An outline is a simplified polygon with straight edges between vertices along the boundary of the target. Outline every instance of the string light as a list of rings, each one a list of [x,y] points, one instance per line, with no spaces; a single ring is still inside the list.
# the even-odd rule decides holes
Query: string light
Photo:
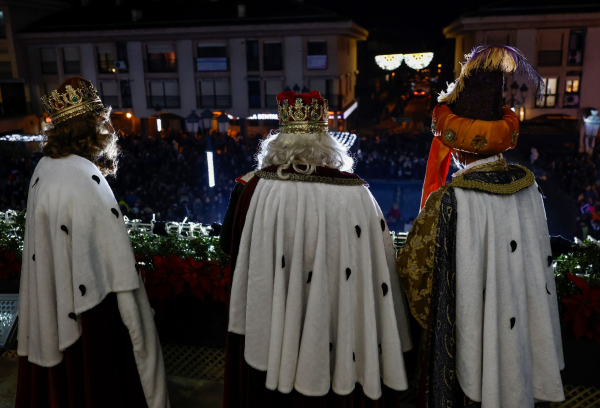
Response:
[[[419,53],[417,54],[408,54],[404,56],[404,60],[409,67],[416,70],[425,68],[430,64],[433,58],[434,54],[432,53]]]
[[[375,56],[375,61],[377,65],[381,68],[385,70],[391,71],[397,69],[401,64],[404,57],[403,54],[393,54],[389,55],[381,55]]]

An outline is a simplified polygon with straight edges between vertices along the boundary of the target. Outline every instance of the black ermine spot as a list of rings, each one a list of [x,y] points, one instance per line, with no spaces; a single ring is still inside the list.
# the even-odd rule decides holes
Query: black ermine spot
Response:
[[[355,362],[356,361],[355,357],[355,353],[353,351],[353,361]]]
[[[359,239],[361,235],[361,230],[360,226],[356,225],[355,227],[356,233],[358,237]]]
[[[117,210],[114,208],[112,208],[111,211],[116,217],[117,219],[119,218],[119,214],[118,210]]]
[[[75,313],[72,312],[68,314],[68,317],[74,320],[75,322],[77,319],[77,317]]]
[[[511,330],[512,330],[515,324],[516,320],[515,316],[514,318],[513,316],[510,320],[511,326]]]
[[[61,228],[61,230],[65,232],[68,236],[69,233],[68,228],[64,225],[62,225]]]
[[[351,274],[351,270],[352,269],[348,268],[346,270],[346,279],[348,280]]]
[[[379,355],[383,354],[382,353],[382,348],[381,344],[378,345]]]
[[[36,186],[39,181],[39,177],[38,177],[35,182],[32,186],[32,188]]]
[[[382,283],[381,288],[382,286],[383,296],[385,297],[387,295],[388,291],[388,287],[386,283]]]
[[[312,275],[313,273],[311,270],[308,275],[308,278],[306,283],[310,283],[312,279]]]
[[[285,268],[285,256],[282,256],[282,263],[281,261],[282,265],[282,268]]]
[[[93,175],[92,178],[99,186],[100,183],[100,179],[97,175]]]
[[[510,244],[512,252],[515,252],[517,248],[517,242],[513,240],[512,240]]]
[[[79,288],[81,292],[81,295],[84,296],[86,292],[86,287],[84,285],[80,285]]]
[[[333,348],[333,343],[329,343],[329,351],[331,352]]]
[[[32,259],[34,262],[35,260],[35,254],[33,254]]]
[[[382,218],[380,222],[380,223],[382,231],[385,231],[385,227],[386,225],[384,220]]]
[[[545,288],[548,295],[552,295],[551,294],[548,289],[547,284],[546,284]]]

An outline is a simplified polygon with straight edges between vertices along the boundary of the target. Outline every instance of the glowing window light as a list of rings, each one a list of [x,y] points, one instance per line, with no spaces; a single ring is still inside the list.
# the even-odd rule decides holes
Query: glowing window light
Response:
[[[127,118],[131,118],[132,116],[132,114],[128,112],[127,114],[126,112],[126,116]]]
[[[432,53],[418,53],[416,54],[408,54],[404,55],[404,60],[409,67],[416,70],[418,69],[422,69],[428,66],[431,62],[433,58],[434,54]]]
[[[214,167],[213,156],[213,152],[209,151],[206,152],[207,158],[208,171],[209,183],[209,187],[212,187],[211,188],[215,186],[215,178]]]
[[[159,133],[162,129],[161,119],[159,118],[156,119],[157,126],[157,130]]]
[[[404,57],[403,54],[394,54],[390,55],[381,55],[375,56],[375,61],[377,65],[381,68],[385,70],[391,71],[397,69],[401,64]]]

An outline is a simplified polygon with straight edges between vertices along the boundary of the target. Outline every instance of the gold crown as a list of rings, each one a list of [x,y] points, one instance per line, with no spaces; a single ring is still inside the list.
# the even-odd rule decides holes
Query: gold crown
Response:
[[[71,118],[90,111],[96,111],[100,109],[104,109],[104,105],[98,95],[96,88],[92,84],[88,85],[84,82],[79,82],[79,87],[75,89],[70,85],[65,85],[66,93],[58,93],[57,90],[53,90],[50,96],[44,96],[41,98],[43,107],[49,114],[53,124],[59,123]]]
[[[328,131],[328,125],[329,115],[328,102],[325,98],[321,104],[317,99],[313,97],[311,105],[305,104],[302,98],[296,98],[295,102],[292,106],[289,99],[278,100],[278,109],[279,127],[281,133],[294,133],[298,134],[311,133],[318,133]]]

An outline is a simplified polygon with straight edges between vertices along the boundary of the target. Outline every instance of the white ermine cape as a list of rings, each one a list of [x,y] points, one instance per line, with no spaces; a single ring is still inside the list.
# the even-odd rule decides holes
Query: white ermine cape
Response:
[[[365,395],[372,399],[378,399],[382,395],[381,382],[395,390],[405,390],[408,386],[402,353],[412,348],[404,299],[396,272],[394,248],[382,212],[368,189],[364,185],[352,186],[309,182],[260,179],[252,196],[244,226],[235,270],[231,297],[229,331],[245,336],[245,360],[253,368],[267,372],[266,388],[288,394],[294,389],[307,396],[324,396],[332,389],[336,394],[346,395],[352,392],[357,381],[362,385]]]
[[[54,367],[62,361],[64,351],[79,339],[81,331],[78,315],[97,306],[110,292],[116,292],[121,317],[130,334],[141,382],[149,408],[163,408],[169,405],[162,353],[151,310],[142,281],[136,270],[134,255],[119,207],[107,182],[94,164],[78,156],[72,155],[59,159],[43,158],[36,167],[29,189],[19,306],[18,355],[27,356],[30,362],[43,367]]]

